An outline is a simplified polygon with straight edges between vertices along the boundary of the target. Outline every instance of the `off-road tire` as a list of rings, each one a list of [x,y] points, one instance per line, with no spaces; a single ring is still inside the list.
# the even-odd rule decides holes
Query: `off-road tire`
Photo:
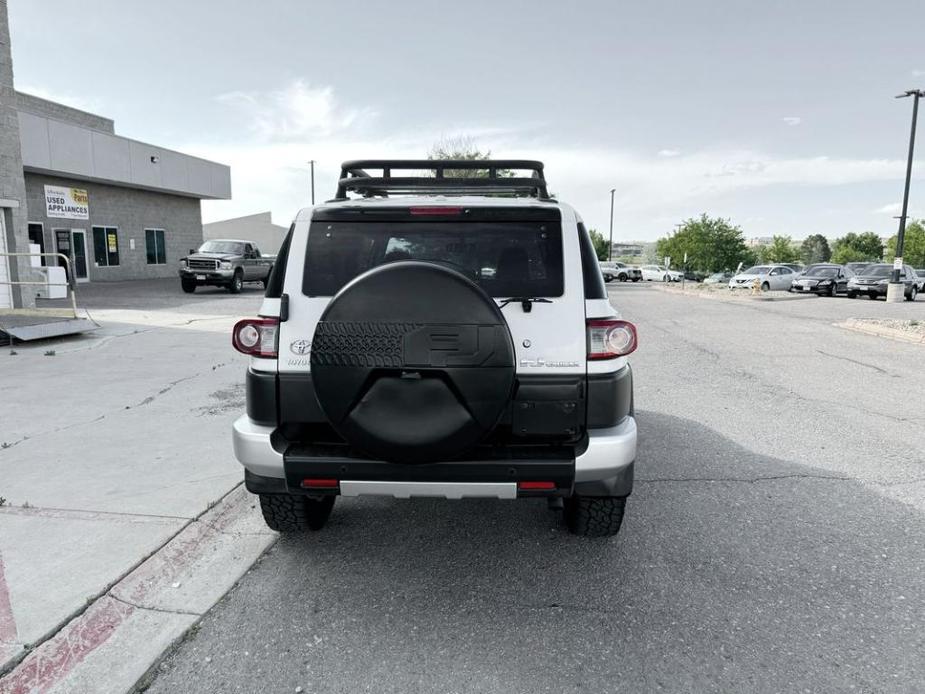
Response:
[[[260,505],[265,522],[270,529],[283,533],[293,533],[308,530],[316,531],[322,529],[331,514],[336,498],[335,496],[326,496],[320,499],[315,499],[303,496],[284,494],[259,494]]]
[[[190,294],[196,292],[197,284],[194,280],[192,281],[184,279],[181,279],[181,287],[183,292]]]
[[[616,535],[621,527],[625,511],[626,497],[584,497],[574,495],[565,500],[564,515],[565,522],[569,531],[574,534],[587,537],[608,537]]]
[[[240,293],[243,287],[243,274],[240,270],[236,270],[233,277],[227,288],[229,292],[235,294]]]

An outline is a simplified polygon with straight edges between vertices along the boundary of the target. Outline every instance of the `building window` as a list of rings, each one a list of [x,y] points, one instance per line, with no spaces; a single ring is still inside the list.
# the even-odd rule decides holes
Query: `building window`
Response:
[[[145,229],[146,245],[146,252],[147,264],[166,264],[165,233],[163,229]]]
[[[96,267],[119,266],[119,258],[118,231],[116,227],[99,227],[95,226],[92,228],[93,236],[94,256]]]
[[[39,253],[45,253],[44,229],[41,223],[30,223],[28,225],[28,236],[30,244],[34,244],[39,246]],[[46,266],[46,258],[41,255],[40,260],[40,266]]]

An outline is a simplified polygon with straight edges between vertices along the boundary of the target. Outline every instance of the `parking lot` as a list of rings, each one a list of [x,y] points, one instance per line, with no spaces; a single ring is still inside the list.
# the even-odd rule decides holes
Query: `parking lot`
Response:
[[[610,285],[611,300],[640,328],[641,348],[633,358],[640,443],[636,488],[621,536],[611,541],[579,539],[566,533],[543,502],[341,500],[323,533],[280,539],[157,670],[149,692],[238,692],[271,691],[482,691],[515,692],[633,691],[916,691],[925,673],[925,539],[925,412],[920,394],[925,391],[924,347],[851,332],[831,325],[850,317],[925,318],[925,301],[892,305],[862,300],[811,298],[781,302],[715,301],[658,291],[650,285]],[[217,312],[223,304],[247,298],[203,295],[184,302],[183,312]]]

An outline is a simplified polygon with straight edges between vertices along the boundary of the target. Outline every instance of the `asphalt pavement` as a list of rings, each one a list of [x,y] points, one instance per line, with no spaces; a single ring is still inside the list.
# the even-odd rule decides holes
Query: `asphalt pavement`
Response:
[[[639,326],[641,350],[633,357],[640,442],[636,487],[620,537],[603,541],[571,537],[542,502],[340,499],[328,527],[320,533],[281,538],[158,668],[149,692],[598,692],[683,691],[908,692],[925,690],[925,410],[925,348],[847,331],[832,324],[848,317],[925,317],[925,301],[901,305],[823,298],[777,303],[724,302],[663,293],[648,286],[612,285],[613,303]]]

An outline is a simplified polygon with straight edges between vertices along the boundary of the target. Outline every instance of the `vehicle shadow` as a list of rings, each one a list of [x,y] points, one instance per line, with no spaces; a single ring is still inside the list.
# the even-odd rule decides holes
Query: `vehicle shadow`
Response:
[[[294,644],[324,638],[325,649],[299,649],[301,666],[337,685],[328,690],[359,691],[369,686],[390,691],[612,691],[617,685],[626,690],[742,691],[915,689],[925,676],[925,647],[925,575],[925,520],[915,509],[883,497],[863,484],[750,451],[697,422],[643,410],[638,413],[641,435],[636,487],[621,536],[610,541],[569,536],[543,501],[341,500],[323,533],[283,537],[268,557],[232,592],[226,617],[240,624],[261,614],[284,621]],[[257,649],[271,636],[241,634]]]

